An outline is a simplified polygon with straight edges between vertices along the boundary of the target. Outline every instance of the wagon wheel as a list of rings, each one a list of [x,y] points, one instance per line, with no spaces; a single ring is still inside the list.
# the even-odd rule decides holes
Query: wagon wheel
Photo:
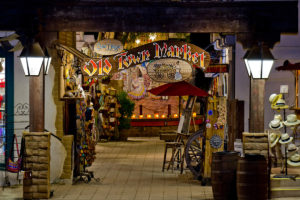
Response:
[[[185,148],[185,158],[187,166],[191,171],[193,173],[194,177],[200,180],[203,171],[204,163],[204,154],[205,144],[204,131],[205,130],[201,129],[200,130],[190,136],[187,141]]]
[[[156,72],[155,75],[154,75],[156,79],[163,79],[164,78],[164,74],[159,72]]]
[[[175,72],[171,71],[167,73],[167,77],[171,80],[174,80],[175,78]]]

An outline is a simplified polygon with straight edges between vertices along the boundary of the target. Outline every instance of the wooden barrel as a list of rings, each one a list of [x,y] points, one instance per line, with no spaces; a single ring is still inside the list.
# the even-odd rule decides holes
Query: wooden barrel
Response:
[[[214,198],[216,200],[233,200],[237,199],[236,190],[236,177],[237,161],[239,157],[238,152],[234,152],[224,151],[223,152],[219,152],[213,153],[212,157],[211,174],[211,179]]]
[[[267,166],[267,162],[264,156],[257,154],[246,154],[244,158],[240,158],[238,161],[237,172],[237,196],[239,200],[266,200],[268,197],[268,179]]]

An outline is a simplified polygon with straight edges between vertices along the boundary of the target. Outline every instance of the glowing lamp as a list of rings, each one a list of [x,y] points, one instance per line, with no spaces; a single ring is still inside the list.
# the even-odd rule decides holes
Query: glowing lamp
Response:
[[[141,120],[144,116],[143,115],[139,115],[139,117]]]
[[[150,34],[149,37],[151,41],[154,41],[156,38],[156,34],[154,33],[155,34]]]
[[[250,76],[254,79],[268,79],[271,70],[275,59],[274,58],[268,47],[263,45],[259,45],[261,46],[256,46],[251,49],[249,50],[251,51],[247,51],[243,58],[245,62],[248,74]]]
[[[130,117],[133,119],[137,118],[136,117],[136,115],[134,114]]]
[[[193,112],[193,117],[196,117],[197,116],[196,112]]]
[[[152,115],[148,114],[147,117],[148,119],[152,118]]]
[[[43,51],[39,43],[37,42],[33,43],[32,43],[24,47],[20,55],[20,57],[21,63],[26,77],[27,76],[39,76],[40,72],[45,56]]]
[[[155,118],[159,118],[159,114],[155,114],[154,117]]]
[[[162,117],[160,118],[166,118],[166,115],[164,114],[160,116]]]
[[[174,114],[173,116],[174,118],[178,118],[178,114]]]

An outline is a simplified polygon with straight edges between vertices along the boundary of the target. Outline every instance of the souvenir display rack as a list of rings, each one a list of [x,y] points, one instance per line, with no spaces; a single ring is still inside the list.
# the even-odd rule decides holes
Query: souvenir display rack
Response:
[[[99,139],[105,139],[110,140],[112,136],[116,139],[120,138],[119,137],[118,124],[118,119],[120,116],[118,109],[121,105],[117,102],[116,91],[116,90],[112,88],[108,88],[110,89],[106,89],[104,93],[100,99],[100,106],[101,104],[99,111],[101,119],[102,125],[102,133],[100,133]]]

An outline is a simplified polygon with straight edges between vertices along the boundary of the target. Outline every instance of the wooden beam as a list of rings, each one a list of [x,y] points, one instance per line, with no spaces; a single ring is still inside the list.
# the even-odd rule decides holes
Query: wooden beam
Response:
[[[12,0],[1,3],[0,24],[0,30],[14,30],[31,31],[35,27],[39,27],[40,30],[47,31],[77,31],[136,32],[196,32],[200,33],[221,32],[225,33],[258,32],[270,33],[277,32],[285,32],[296,33],[298,30],[298,1],[260,2],[173,2],[158,0],[154,1],[146,0],[142,2],[135,0],[120,1],[114,0],[99,0],[89,1],[85,0],[69,1],[48,1],[50,0],[40,1],[35,0],[29,1]]]

